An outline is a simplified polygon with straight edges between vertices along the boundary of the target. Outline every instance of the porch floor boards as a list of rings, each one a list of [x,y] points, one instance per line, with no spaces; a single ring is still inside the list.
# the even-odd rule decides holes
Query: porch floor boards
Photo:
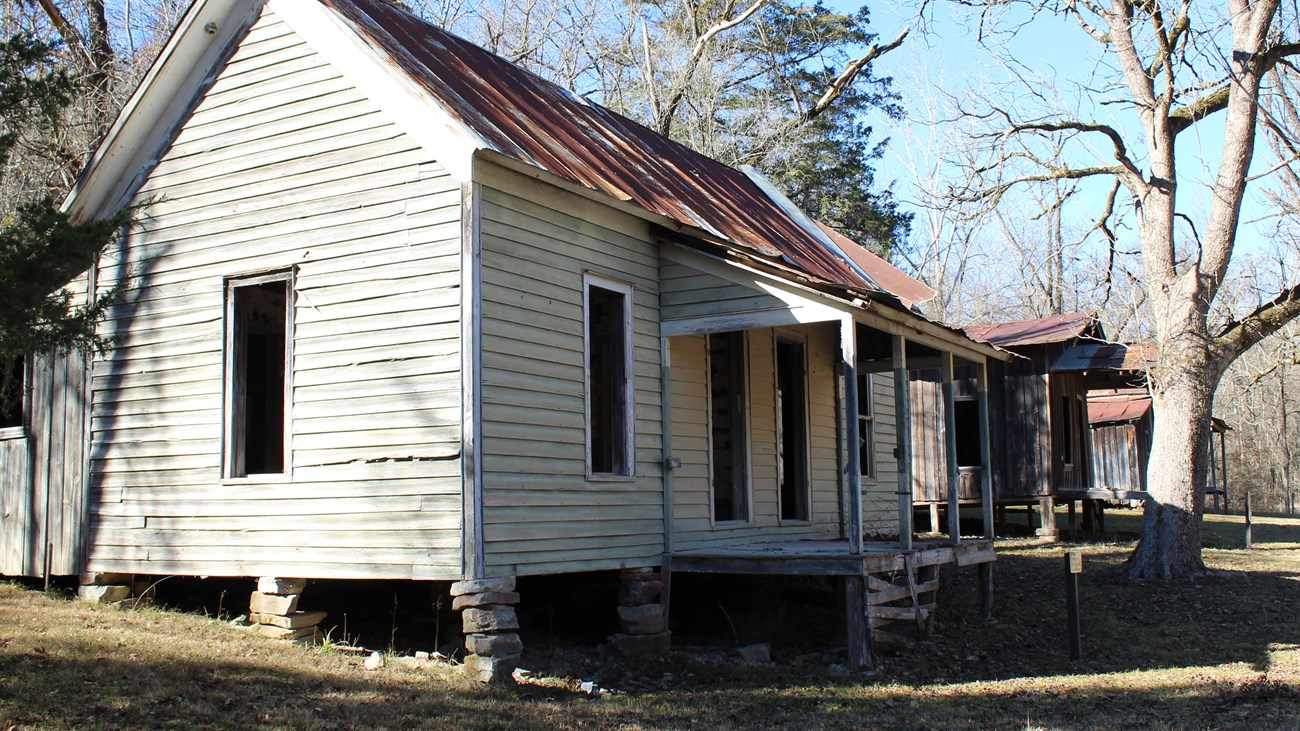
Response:
[[[908,562],[913,567],[932,566],[955,563],[959,566],[975,565],[995,561],[992,539],[970,538],[955,544],[945,539],[916,541],[910,551],[905,550],[895,541],[865,541],[860,555],[851,554],[847,541],[797,541],[747,544],[719,548],[715,547],[677,550],[666,555],[674,572],[798,575],[835,575],[860,576],[904,570]]]

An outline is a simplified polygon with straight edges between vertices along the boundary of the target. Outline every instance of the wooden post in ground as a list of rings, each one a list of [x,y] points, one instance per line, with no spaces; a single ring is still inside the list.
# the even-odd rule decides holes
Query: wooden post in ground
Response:
[[[1253,549],[1253,520],[1251,498],[1250,492],[1246,492],[1244,496],[1245,500],[1245,549]]]
[[[1079,597],[1078,576],[1082,570],[1082,553],[1077,549],[1072,549],[1065,552],[1067,618],[1070,658],[1077,661],[1081,659],[1081,644],[1079,610]]]
[[[870,649],[870,626],[866,615],[865,594],[865,581],[863,575],[846,575],[844,584],[848,659],[851,666],[860,669],[873,667]]]
[[[1076,501],[1072,499],[1068,501],[1068,524],[1069,538],[1071,542],[1077,541],[1076,503]]]
[[[977,395],[982,475],[982,485],[981,502],[984,532],[984,537],[991,541],[995,539],[993,488],[990,439],[990,426],[988,402],[987,363],[980,363],[977,367]],[[981,617],[986,619],[992,617],[993,605],[993,562],[985,562],[978,565],[979,578],[980,610]]]

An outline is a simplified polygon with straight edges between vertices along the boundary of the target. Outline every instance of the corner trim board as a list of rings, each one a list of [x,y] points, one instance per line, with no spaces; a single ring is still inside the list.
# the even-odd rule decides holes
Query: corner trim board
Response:
[[[481,233],[482,187],[476,183],[463,183],[461,187],[461,292],[460,313],[461,335],[462,428],[461,459],[463,511],[462,526],[462,573],[467,580],[485,577],[485,551],[483,533],[483,494],[481,404],[481,353],[482,333],[481,293]]]

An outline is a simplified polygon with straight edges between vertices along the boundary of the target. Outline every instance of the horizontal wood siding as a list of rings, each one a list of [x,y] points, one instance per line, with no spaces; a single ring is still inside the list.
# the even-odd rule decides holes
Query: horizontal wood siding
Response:
[[[130,275],[125,302],[111,311],[105,328],[121,342],[106,358],[93,363],[91,570],[244,576],[283,575],[319,578],[456,578],[461,572],[459,308],[460,188],[435,161],[270,12],[265,11],[144,182],[139,199],[154,199],[123,252],[109,252],[102,271],[102,288]],[[294,270],[290,417],[291,462],[284,478],[222,479],[224,280],[233,275]]]
[[[893,373],[875,373],[873,377],[873,401],[875,428],[875,448],[876,478],[874,482],[863,480],[863,536],[883,539],[897,537],[899,524],[897,487],[899,476],[898,459],[893,455],[898,443]]]
[[[702,272],[677,262],[665,261],[663,265],[660,300],[663,320],[668,320],[788,309],[788,305],[779,299],[761,291]]]
[[[748,522],[715,524],[711,521],[710,460],[708,441],[708,418],[706,340],[705,336],[685,336],[670,338],[673,453],[683,464],[672,472],[675,549],[724,546],[766,541],[834,538],[840,535],[841,522],[839,494],[836,387],[834,365],[839,354],[837,329],[832,325],[814,325],[801,328],[763,329],[748,331],[749,424],[753,513]],[[806,340],[809,365],[808,374],[812,493],[811,521],[780,521],[773,344],[778,335]]]
[[[510,171],[485,167],[481,222],[482,276],[482,422],[485,559],[488,573],[538,574],[659,564],[663,550],[662,456],[661,448],[658,250],[642,221]],[[587,481],[585,442],[583,276],[587,270],[632,285],[635,386],[635,480]]]

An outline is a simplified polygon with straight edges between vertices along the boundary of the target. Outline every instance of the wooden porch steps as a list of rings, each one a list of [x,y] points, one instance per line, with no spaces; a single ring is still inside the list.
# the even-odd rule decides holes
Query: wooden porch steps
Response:
[[[939,585],[939,565],[913,561],[909,555],[900,570],[866,574],[864,605],[869,639],[875,645],[896,645],[918,640],[928,640],[933,631]]]

